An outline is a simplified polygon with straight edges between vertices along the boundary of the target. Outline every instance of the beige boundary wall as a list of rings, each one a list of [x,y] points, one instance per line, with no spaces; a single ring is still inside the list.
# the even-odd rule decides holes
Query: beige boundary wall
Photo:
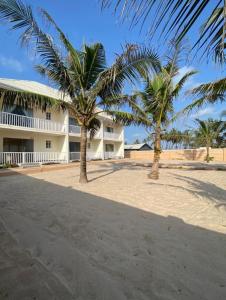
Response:
[[[206,154],[206,150],[205,148],[201,148],[199,149],[185,149],[167,150],[163,150],[161,153],[161,159],[164,160],[183,160],[200,161],[204,161]],[[153,159],[153,154],[154,154],[153,150],[149,151],[125,151],[125,158],[135,159],[149,160]],[[216,149],[210,149],[210,156],[213,157],[213,161],[225,161],[226,163],[226,148],[220,148]]]

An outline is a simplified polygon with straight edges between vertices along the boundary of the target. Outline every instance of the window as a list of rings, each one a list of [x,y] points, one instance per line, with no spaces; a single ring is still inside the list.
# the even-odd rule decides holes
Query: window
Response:
[[[111,127],[106,127],[106,131],[110,133],[113,133],[113,128]]]
[[[51,120],[51,113],[50,112],[46,112],[46,120]]]
[[[114,152],[114,145],[112,144],[106,144],[105,147],[105,151],[108,152]]]
[[[46,140],[46,149],[51,149],[51,141],[50,140]]]

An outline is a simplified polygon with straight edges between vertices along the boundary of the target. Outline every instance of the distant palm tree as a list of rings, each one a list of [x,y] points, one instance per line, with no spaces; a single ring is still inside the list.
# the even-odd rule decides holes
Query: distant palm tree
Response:
[[[199,119],[196,119],[196,123],[197,122],[199,126],[197,130],[195,130],[195,139],[198,144],[206,147],[206,156],[205,160],[206,160],[208,164],[211,160],[210,153],[210,147],[217,143],[218,140],[221,139],[222,135],[225,133],[226,129],[226,123],[223,121],[209,119],[204,121]]]
[[[178,96],[187,80],[197,72],[195,71],[187,72],[176,84],[174,83],[175,77],[178,73],[179,69],[178,63],[180,56],[180,51],[181,49],[179,45],[175,45],[174,49],[166,64],[162,66],[159,72],[151,77],[145,77],[145,87],[143,91],[139,91],[134,94],[128,102],[132,109],[134,114],[146,127],[154,129],[154,158],[149,178],[155,179],[159,179],[159,164],[161,149],[161,137],[163,133],[163,129],[174,119],[174,101]],[[120,112],[115,114],[117,120],[122,120],[124,116],[121,117]]]
[[[68,109],[70,113],[77,121],[81,128],[80,183],[87,183],[86,160],[87,134],[89,131],[92,137],[100,127],[100,122],[97,116],[106,109],[110,114],[110,107],[119,103],[125,97],[121,95],[124,84],[126,80],[133,82],[152,68],[157,70],[159,64],[158,59],[153,51],[144,47],[140,47],[136,45],[126,45],[120,55],[116,55],[114,63],[109,67],[106,63],[105,50],[102,44],[98,43],[91,45],[91,46],[84,44],[81,50],[76,50],[71,43],[49,14],[45,11],[41,9],[41,14],[53,27],[57,34],[58,38],[54,44],[54,38],[41,29],[33,15],[32,8],[18,0],[0,0],[0,20],[6,21],[10,24],[12,29],[24,30],[21,35],[20,38],[23,45],[29,44],[34,48],[41,59],[41,65],[36,66],[36,70],[41,74],[49,78],[56,86],[59,90],[70,97],[71,101],[59,101],[43,95],[22,91],[14,91],[3,88],[0,89],[0,97],[6,103],[10,104],[15,103],[29,107],[40,107],[45,110],[47,106],[60,106],[64,109]],[[126,113],[127,118],[133,119],[133,115]],[[61,52],[56,45],[61,44]]]
[[[150,34],[158,36],[162,34],[166,37],[170,35],[177,38],[176,39],[178,43],[185,37],[187,33],[193,29],[192,34],[195,35],[195,32],[199,33],[193,46],[199,50],[202,49],[207,55],[214,54],[215,59],[223,63],[225,62],[226,16],[226,0],[195,0],[191,1],[185,0],[167,0],[163,1],[157,0],[101,0],[102,7],[109,7],[112,3],[116,11],[120,11],[120,16],[125,20],[131,20],[131,25],[134,26],[140,22],[143,28],[144,23],[148,23],[149,30]],[[201,29],[199,30],[195,29],[197,25]]]

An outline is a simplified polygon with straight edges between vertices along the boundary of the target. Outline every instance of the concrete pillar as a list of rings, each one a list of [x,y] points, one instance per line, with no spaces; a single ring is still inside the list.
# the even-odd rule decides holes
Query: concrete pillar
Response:
[[[65,143],[64,149],[66,154],[66,162],[69,163],[70,161],[69,143],[69,114],[68,110],[66,111],[65,112],[65,118],[64,122],[66,131],[65,139],[64,143]]]
[[[100,144],[101,154],[101,158],[103,161],[105,157],[104,156],[104,123],[102,119],[101,121],[101,126],[100,131],[101,139]]]

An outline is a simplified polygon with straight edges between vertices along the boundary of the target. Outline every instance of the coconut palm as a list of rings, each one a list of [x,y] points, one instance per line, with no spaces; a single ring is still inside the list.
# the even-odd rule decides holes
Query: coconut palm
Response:
[[[210,119],[203,121],[205,120],[196,119],[196,123],[197,122],[199,127],[198,128],[194,133],[195,133],[195,137],[196,143],[200,146],[205,146],[206,148],[206,156],[205,160],[206,160],[208,164],[211,160],[210,153],[210,148],[221,140],[223,140],[223,136],[225,133],[226,129],[225,122],[220,120],[214,120]]]
[[[174,112],[174,101],[179,95],[187,80],[197,72],[195,71],[188,71],[175,85],[174,81],[179,69],[178,63],[180,59],[180,46],[176,44],[172,53],[168,58],[166,64],[161,67],[160,71],[153,75],[152,77],[146,75],[144,90],[136,92],[128,101],[128,102],[132,109],[134,115],[148,128],[154,130],[154,157],[151,172],[148,177],[154,179],[159,179],[159,164],[161,149],[161,137],[164,131],[163,131],[171,121],[175,119]],[[121,120],[124,116],[121,117],[120,113],[115,113],[116,119]]]
[[[171,35],[176,38],[178,42],[182,40],[189,31],[193,30],[192,34],[199,33],[193,46],[197,49],[203,49],[203,52],[208,54],[214,54],[215,59],[221,62],[225,62],[225,54],[226,22],[226,0],[195,0],[191,1],[185,0],[168,0],[164,1],[154,0],[102,0],[102,7],[109,7],[112,3],[116,11],[120,11],[121,17],[125,20],[130,19],[132,27],[140,22],[142,27],[146,21],[150,30],[150,34],[158,34],[159,39],[159,33],[163,33],[165,38]],[[196,30],[198,26],[201,30]]]
[[[56,34],[52,37],[41,28],[35,18],[31,7],[18,0],[0,0],[0,20],[6,21],[14,29],[22,30],[20,38],[23,45],[31,45],[35,49],[41,60],[41,64],[36,66],[36,70],[41,74],[46,77],[66,96],[70,96],[70,101],[57,101],[49,97],[23,91],[14,91],[3,88],[0,89],[0,97],[6,103],[11,104],[16,102],[21,105],[29,107],[40,107],[45,110],[47,106],[59,106],[64,109],[68,109],[70,113],[77,121],[81,128],[80,183],[87,183],[86,159],[87,132],[93,136],[100,126],[100,122],[97,117],[105,109],[110,112],[110,107],[118,103],[125,98],[121,94],[126,79],[132,82],[138,79],[140,75],[149,71],[150,67],[157,68],[159,63],[157,57],[153,51],[144,47],[140,47],[136,45],[126,45],[123,49],[122,54],[116,56],[114,63],[109,67],[106,62],[105,50],[102,44],[98,43],[91,45],[84,44],[80,50],[75,49],[70,41],[47,12],[43,10],[40,11],[41,15],[49,22]],[[132,122],[133,116],[128,113],[126,115]],[[61,44],[61,52],[59,49],[58,44]]]

